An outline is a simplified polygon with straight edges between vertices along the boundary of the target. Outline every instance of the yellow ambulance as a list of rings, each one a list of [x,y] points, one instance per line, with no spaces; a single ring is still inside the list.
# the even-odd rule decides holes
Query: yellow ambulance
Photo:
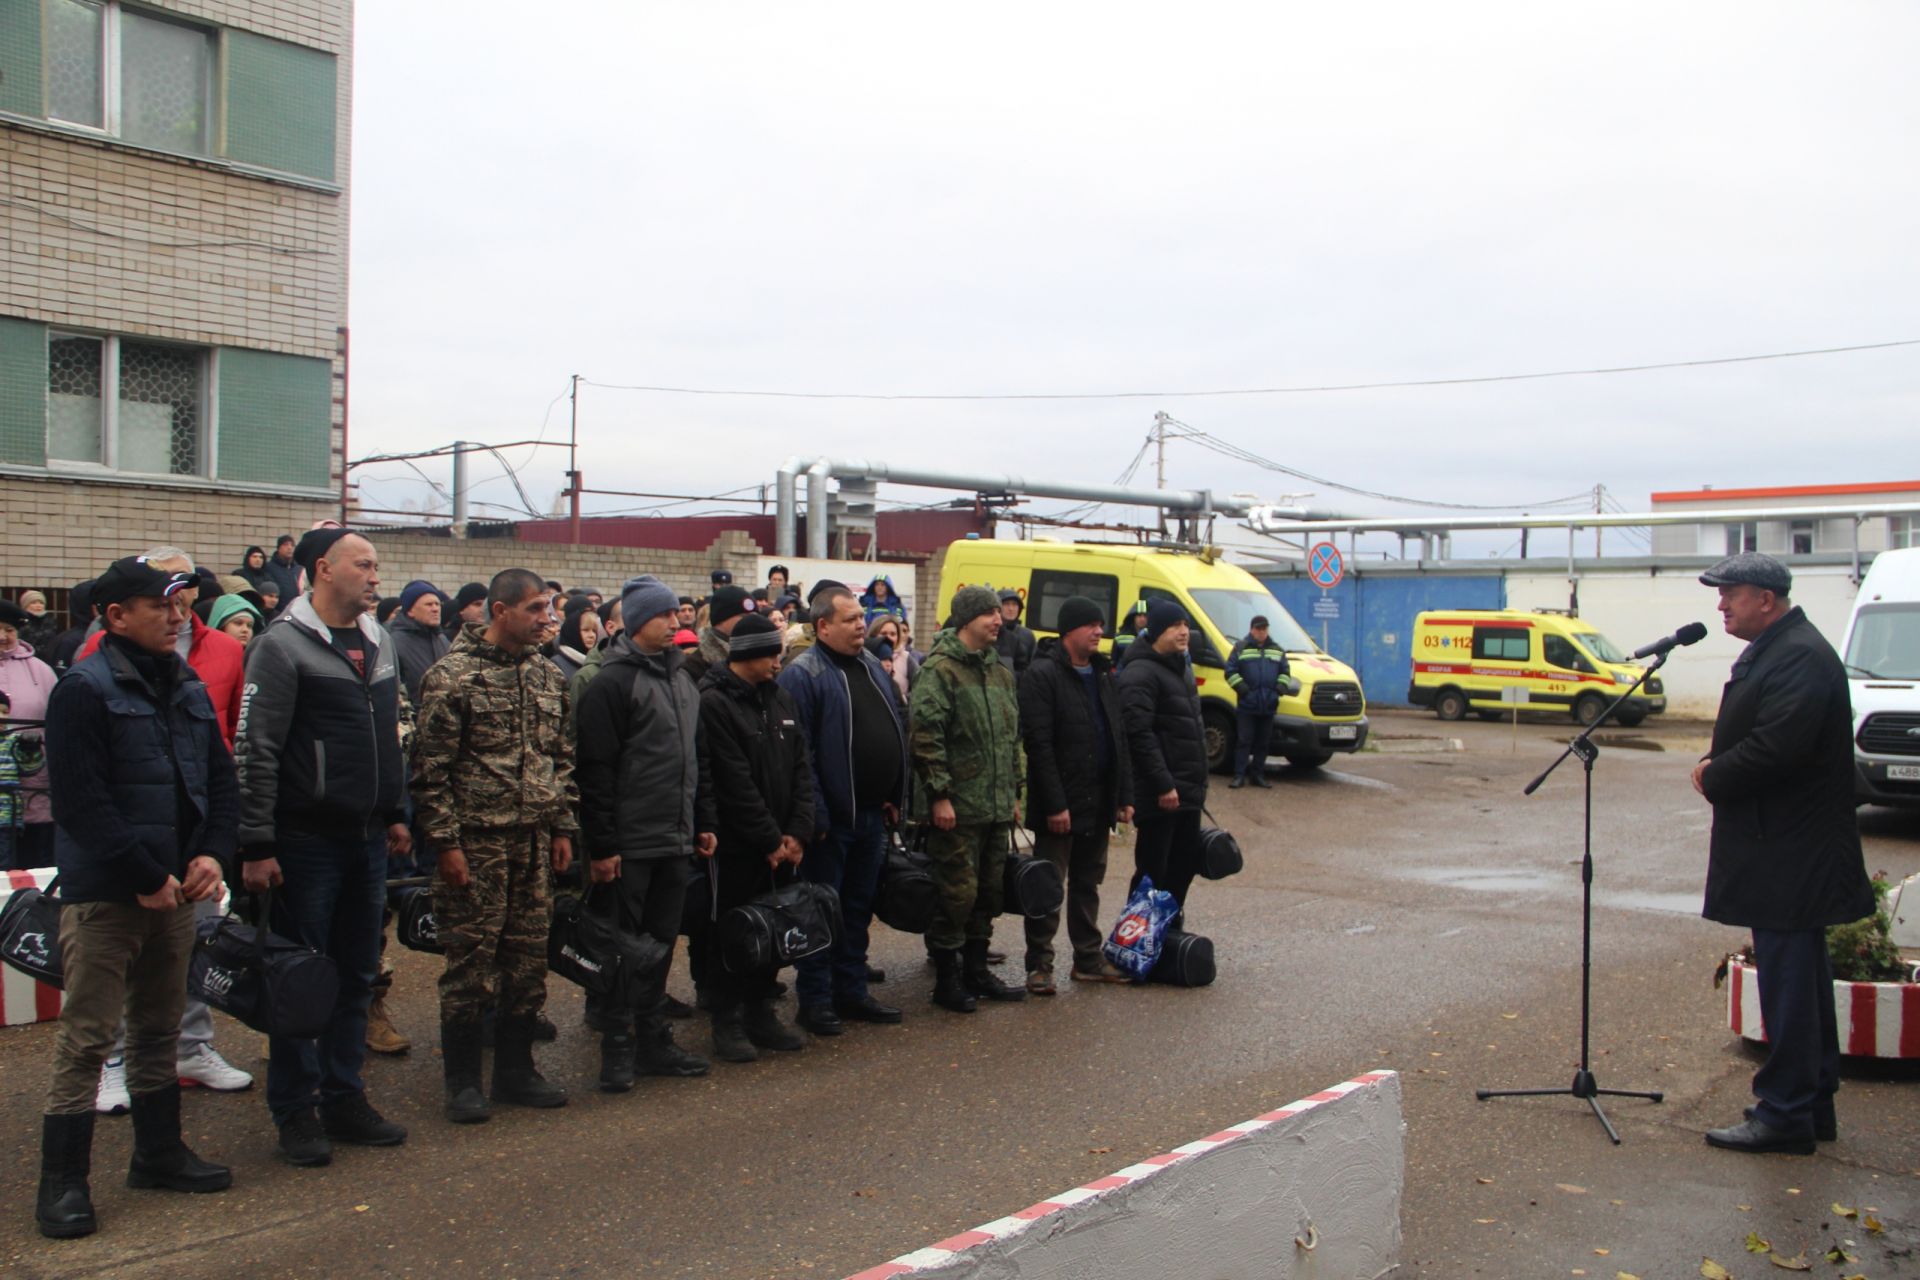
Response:
[[[1408,698],[1412,706],[1431,707],[1442,720],[1460,720],[1471,710],[1489,720],[1511,710],[1514,704],[1502,700],[1502,689],[1514,688],[1526,690],[1525,708],[1568,712],[1577,723],[1590,724],[1639,677],[1640,668],[1593,625],[1565,613],[1506,610],[1437,610],[1417,613],[1412,638],[1412,680]],[[1666,700],[1660,678],[1654,674],[1615,715],[1617,723],[1629,727],[1665,710]]]
[[[1290,673],[1300,688],[1280,698],[1269,752],[1304,770],[1321,767],[1336,753],[1358,751],[1367,739],[1369,726],[1361,684],[1351,668],[1323,652],[1263,584],[1246,571],[1221,559],[1217,548],[1180,549],[1143,547],[1129,544],[967,539],[949,545],[939,587],[940,616],[959,588],[971,584],[1019,591],[1025,603],[1022,621],[1040,637],[1055,635],[1059,607],[1071,596],[1087,597],[1101,606],[1111,638],[1135,602],[1169,598],[1181,604],[1193,624],[1190,651],[1203,710],[1210,763],[1217,772],[1230,768],[1235,735],[1235,694],[1224,678],[1224,663],[1234,644],[1246,635],[1253,616],[1268,618],[1271,641],[1286,650]]]

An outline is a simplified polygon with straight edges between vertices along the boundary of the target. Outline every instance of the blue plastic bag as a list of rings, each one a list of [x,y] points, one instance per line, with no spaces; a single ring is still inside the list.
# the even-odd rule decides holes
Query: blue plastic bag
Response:
[[[1150,878],[1143,876],[1115,927],[1103,946],[1103,955],[1114,965],[1136,982],[1144,982],[1159,960],[1168,927],[1181,909],[1171,893],[1154,888]]]

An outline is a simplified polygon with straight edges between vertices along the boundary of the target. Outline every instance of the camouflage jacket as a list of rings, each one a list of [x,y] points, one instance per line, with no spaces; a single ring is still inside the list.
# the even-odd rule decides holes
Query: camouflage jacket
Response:
[[[952,802],[958,823],[1012,822],[1027,770],[1020,732],[1017,685],[1011,668],[990,648],[976,653],[968,650],[953,630],[940,631],[913,687],[910,703],[910,746],[915,780],[914,813],[924,819],[933,800],[945,798]]]
[[[450,651],[426,672],[417,714],[412,790],[420,825],[434,851],[460,845],[462,829],[536,825],[557,834],[573,834],[577,828],[573,745],[567,731],[566,679],[550,661],[531,650],[516,658],[484,638],[484,628],[470,623],[456,637]]]

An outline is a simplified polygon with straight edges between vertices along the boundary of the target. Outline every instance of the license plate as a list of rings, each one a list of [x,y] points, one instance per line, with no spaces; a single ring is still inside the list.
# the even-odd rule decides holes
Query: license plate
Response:
[[[1886,772],[1889,781],[1920,781],[1920,765],[1888,765]]]
[[[1357,736],[1357,726],[1351,725],[1336,725],[1329,727],[1328,734],[1330,740],[1354,740]],[[1916,776],[1920,776],[1920,770],[1916,770]]]

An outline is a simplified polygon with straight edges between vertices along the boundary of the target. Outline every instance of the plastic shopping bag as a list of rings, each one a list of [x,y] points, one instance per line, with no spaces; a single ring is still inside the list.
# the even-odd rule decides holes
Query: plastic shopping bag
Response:
[[[1179,912],[1179,905],[1170,893],[1154,888],[1151,879],[1143,876],[1111,934],[1103,946],[1103,953],[1108,960],[1135,981],[1145,982],[1159,959],[1168,927]]]

